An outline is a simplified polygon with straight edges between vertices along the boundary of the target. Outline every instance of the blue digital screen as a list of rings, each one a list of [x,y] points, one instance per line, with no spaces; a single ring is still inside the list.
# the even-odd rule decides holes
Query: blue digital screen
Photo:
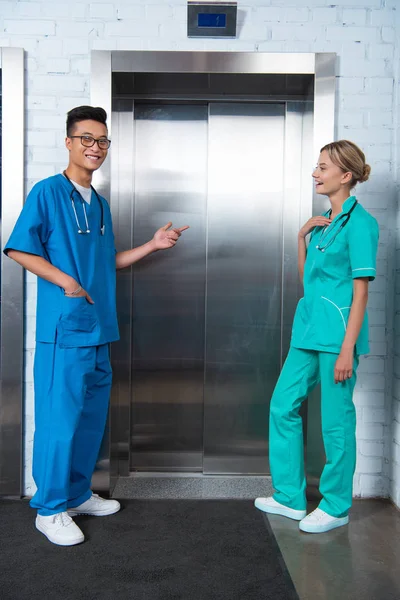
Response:
[[[219,28],[226,28],[226,14],[221,13],[221,14],[204,13],[200,13],[198,16],[198,27]]]

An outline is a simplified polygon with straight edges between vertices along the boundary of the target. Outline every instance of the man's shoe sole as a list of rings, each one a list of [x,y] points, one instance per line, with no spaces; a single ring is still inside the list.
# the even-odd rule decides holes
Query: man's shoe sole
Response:
[[[94,512],[84,511],[76,511],[72,508],[67,510],[68,515],[72,517],[81,515],[98,516],[106,516],[114,514],[120,511],[121,507],[120,505],[118,508],[110,509],[101,512],[99,511]]]
[[[73,540],[67,540],[61,541],[54,538],[47,531],[42,529],[37,523],[35,523],[36,529],[40,532],[52,543],[56,545],[65,546],[70,546],[77,545],[84,542],[85,538],[83,534],[81,538],[76,538]]]
[[[339,518],[335,521],[329,524],[322,526],[321,525],[302,523],[300,521],[299,528],[300,530],[307,533],[324,533],[334,529],[348,524],[349,520],[348,516]]]
[[[282,508],[278,507],[271,507],[256,499],[254,503],[255,507],[260,510],[266,513],[270,514],[274,514],[282,516],[289,518],[293,520],[300,521],[307,515],[306,510],[302,511],[288,508],[282,506]]]

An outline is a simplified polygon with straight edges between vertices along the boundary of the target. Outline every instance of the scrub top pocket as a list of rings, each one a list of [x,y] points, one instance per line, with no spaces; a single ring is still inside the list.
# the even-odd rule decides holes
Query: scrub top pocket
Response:
[[[64,297],[63,302],[63,311],[60,319],[57,325],[57,339],[58,345],[62,348],[69,348],[93,346],[98,345],[99,331],[99,325],[94,307],[94,305],[89,304],[85,297],[72,298]]]
[[[341,348],[346,331],[351,308],[348,304],[344,306],[335,302],[326,296],[319,296],[309,303],[303,298],[299,301],[294,320],[291,344],[294,347],[306,349],[315,349],[328,352],[339,353]]]
[[[320,308],[321,312],[320,321],[321,325],[325,323],[325,326],[328,332],[328,336],[334,339],[334,343],[337,345],[342,343],[343,338],[347,328],[347,324],[351,308],[350,306],[339,306],[330,299],[324,296],[321,296]]]
[[[114,238],[110,235],[105,234],[99,237],[100,242],[100,247],[106,251],[107,252],[109,251],[113,253],[115,252],[115,247]]]

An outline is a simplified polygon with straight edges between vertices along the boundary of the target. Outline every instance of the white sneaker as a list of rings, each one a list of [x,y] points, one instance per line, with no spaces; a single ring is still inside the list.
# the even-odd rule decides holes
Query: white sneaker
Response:
[[[83,514],[95,516],[105,516],[113,514],[119,511],[121,507],[119,502],[115,500],[104,499],[97,495],[93,493],[91,497],[86,501],[79,506],[67,509],[68,514],[72,516]]]
[[[303,519],[301,521],[299,525],[300,530],[310,533],[323,533],[344,525],[348,524],[349,520],[349,516],[338,518],[330,515],[318,508],[309,514]]]
[[[287,517],[299,521],[306,516],[306,510],[298,510],[292,509],[274,500],[273,496],[265,498],[257,498],[254,503],[255,507],[264,512],[271,514],[275,514]]]
[[[45,535],[49,541],[55,544],[63,546],[70,546],[82,543],[85,539],[83,533],[66,512],[61,512],[54,515],[47,516],[37,515],[35,523],[37,529]]]

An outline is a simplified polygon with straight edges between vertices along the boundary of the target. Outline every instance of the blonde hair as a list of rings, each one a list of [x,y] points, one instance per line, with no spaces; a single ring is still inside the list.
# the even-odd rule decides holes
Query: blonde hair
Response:
[[[327,151],[328,154],[333,163],[345,172],[352,172],[351,188],[357,184],[367,181],[371,171],[371,167],[365,162],[365,155],[359,147],[351,141],[345,140],[341,140],[325,145],[320,151]]]

